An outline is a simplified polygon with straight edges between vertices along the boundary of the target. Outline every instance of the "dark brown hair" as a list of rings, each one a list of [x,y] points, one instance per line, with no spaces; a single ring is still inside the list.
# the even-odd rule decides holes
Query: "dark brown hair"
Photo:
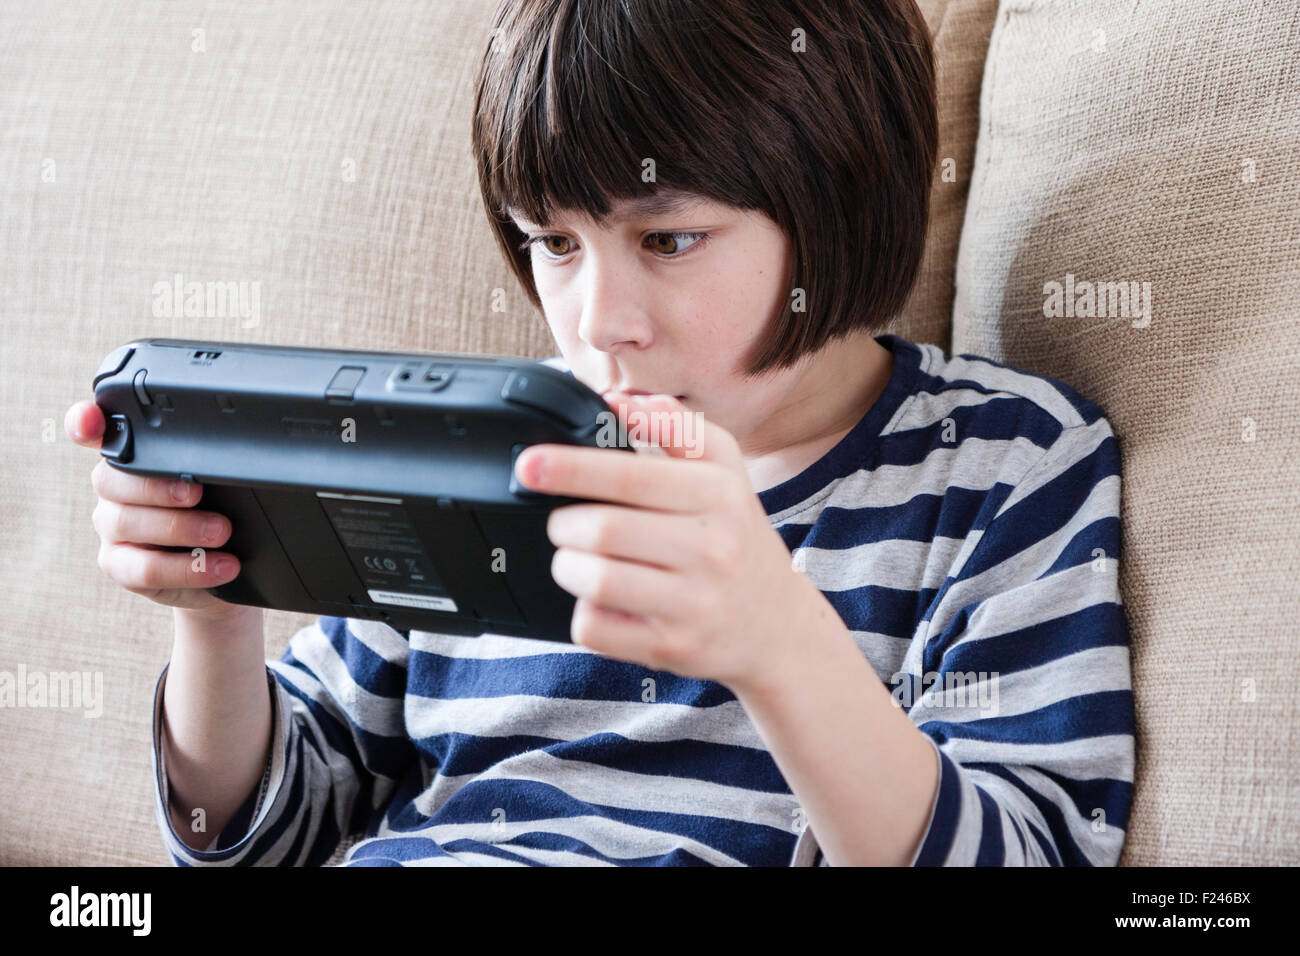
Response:
[[[522,234],[506,211],[510,207],[543,228],[556,210],[575,211],[602,225],[615,202],[670,188],[691,191],[736,208],[761,210],[792,238],[795,262],[788,289],[804,289],[806,311],[794,312],[794,298],[748,359],[746,376],[786,366],[852,330],[879,331],[902,307],[915,280],[924,245],[937,140],[934,65],[929,29],[912,0],[501,0],[478,72],[472,138],[481,192],[499,246],[534,306],[541,308]],[[654,183],[642,182],[643,159],[655,160]]]

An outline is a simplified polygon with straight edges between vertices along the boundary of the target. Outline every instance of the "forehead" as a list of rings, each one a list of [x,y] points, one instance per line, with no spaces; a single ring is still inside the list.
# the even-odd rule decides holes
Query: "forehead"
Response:
[[[613,203],[610,218],[615,221],[641,219],[668,214],[681,214],[691,212],[712,204],[708,198],[693,192],[671,189],[661,189],[647,196],[620,200]],[[552,223],[530,223],[521,210],[512,206],[507,208],[507,213],[519,223],[546,226]],[[569,218],[585,218],[565,210],[555,210],[552,216],[553,221]]]

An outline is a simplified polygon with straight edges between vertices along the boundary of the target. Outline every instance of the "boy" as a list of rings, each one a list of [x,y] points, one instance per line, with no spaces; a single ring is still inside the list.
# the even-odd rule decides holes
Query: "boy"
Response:
[[[662,457],[542,445],[518,459],[519,480],[539,490],[603,499],[554,511],[555,581],[578,596],[571,646],[496,635],[463,638],[327,617],[295,634],[282,660],[266,662],[271,744],[262,779],[213,840],[190,832],[191,802],[169,800],[168,754],[195,752],[167,742],[166,668],[156,690],[153,750],[159,824],[174,860],[190,864],[323,864],[346,835],[363,835],[344,861],[350,865],[454,864],[784,865],[1116,864],[1132,800],[1134,726],[1126,627],[1118,586],[1120,457],[1102,410],[1062,383],[974,356],[955,356],[878,331],[904,304],[920,260],[937,138],[929,31],[911,0],[774,3],[698,0],[664,23],[647,4],[503,1],[481,67],[472,136],[483,195],[500,246],[561,347],[555,361],[628,412],[698,412],[705,421],[699,458],[666,441]]]

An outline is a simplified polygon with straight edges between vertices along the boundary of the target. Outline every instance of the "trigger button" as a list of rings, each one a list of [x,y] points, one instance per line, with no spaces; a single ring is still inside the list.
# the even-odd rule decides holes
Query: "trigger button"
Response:
[[[122,464],[130,463],[133,458],[133,443],[130,423],[126,414],[113,414],[108,418],[100,450],[104,457]]]
[[[152,399],[145,387],[146,369],[141,369],[135,375],[133,379],[133,385],[136,396],[140,404],[147,407],[152,404]]]
[[[511,453],[511,467],[508,491],[520,499],[533,500],[543,499],[547,497],[544,492],[539,492],[520,483],[515,473],[515,466],[518,457],[529,445],[525,443],[517,443],[512,446]]]
[[[549,375],[526,368],[513,371],[502,389],[501,399],[516,405],[526,406],[562,422],[570,429],[582,428],[591,421],[586,402],[578,392],[551,379]]]

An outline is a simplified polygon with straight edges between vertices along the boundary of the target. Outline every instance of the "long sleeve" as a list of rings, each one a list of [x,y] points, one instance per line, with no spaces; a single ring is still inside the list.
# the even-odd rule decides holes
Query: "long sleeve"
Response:
[[[933,602],[927,634],[913,642],[892,687],[893,696],[932,744],[940,775],[925,831],[910,865],[1116,865],[1122,849],[1131,806],[1135,756],[1135,727],[1127,626],[1118,585],[1120,542],[1120,458],[1114,433],[1098,408],[1088,405],[1084,423],[1066,427],[1021,476],[995,484]],[[828,865],[809,827],[797,843],[793,865]]]
[[[238,866],[321,865],[331,856],[343,837],[363,832],[376,811],[388,802],[401,776],[415,758],[415,749],[406,735],[403,714],[409,644],[388,626],[366,621],[323,616],[294,635],[280,661],[267,660],[268,691],[272,700],[272,747],[263,780],[205,850],[191,850],[177,836],[168,813],[169,792],[162,746],[162,704],[167,668],[159,675],[154,698],[152,768],[155,784],[155,812],[167,850],[176,864]]]
[[[928,826],[912,865],[1116,865],[1120,855],[1131,809],[1135,754],[1135,727],[1127,625],[1118,584],[1121,479],[1119,450],[1108,420],[1100,416],[1066,429],[1002,502],[953,579],[946,580],[922,655],[919,686],[909,714],[935,745],[941,776]]]

